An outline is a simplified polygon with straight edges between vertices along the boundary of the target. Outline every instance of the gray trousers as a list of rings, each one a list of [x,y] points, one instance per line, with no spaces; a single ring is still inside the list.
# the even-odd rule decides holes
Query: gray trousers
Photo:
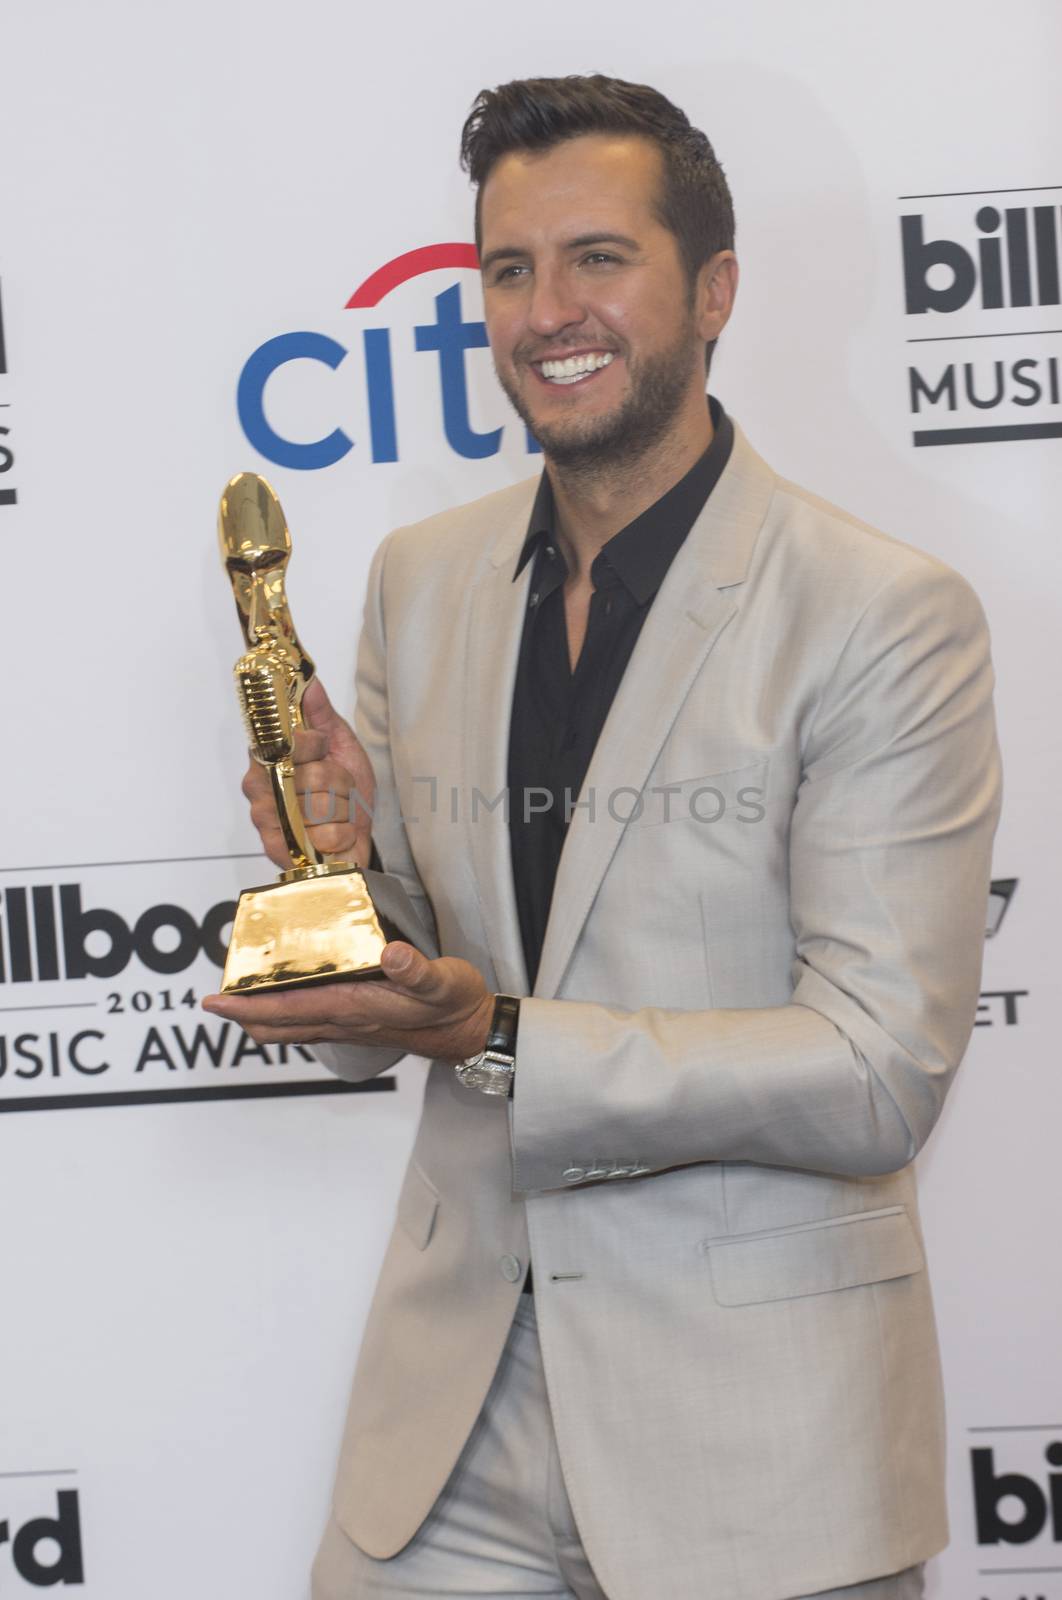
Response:
[[[585,1554],[566,1492],[547,1397],[532,1295],[523,1293],[495,1378],[474,1428],[451,1475],[430,1514],[410,1543],[391,1560],[378,1561],[362,1553],[330,1519],[313,1567],[312,1600],[439,1600],[471,1600],[476,1597],[548,1597],[552,1600],[608,1600]],[[837,1590],[808,1600],[922,1600],[922,1567]],[[705,1591],[697,1600],[728,1600]]]

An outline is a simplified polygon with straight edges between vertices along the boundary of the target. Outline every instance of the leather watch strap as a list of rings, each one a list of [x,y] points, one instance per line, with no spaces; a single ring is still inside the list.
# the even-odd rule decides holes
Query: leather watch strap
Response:
[[[486,1050],[502,1052],[511,1055],[515,1054],[516,1040],[519,1018],[520,1002],[518,998],[504,994],[496,994],[490,1029],[485,1046]]]

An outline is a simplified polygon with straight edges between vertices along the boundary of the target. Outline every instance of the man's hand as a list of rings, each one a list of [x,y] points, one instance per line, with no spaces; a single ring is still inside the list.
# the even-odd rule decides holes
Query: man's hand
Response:
[[[315,678],[307,688],[301,705],[307,726],[295,733],[293,759],[295,780],[311,841],[322,854],[352,859],[362,868],[368,865],[371,846],[372,819],[365,807],[373,805],[375,782],[370,760],[347,722],[334,710],[321,682]],[[251,819],[259,833],[265,853],[279,867],[288,868],[291,864],[278,819],[269,779],[263,766],[252,761],[241,786],[250,804]],[[353,790],[364,805],[356,804]]]
[[[431,961],[406,943],[396,941],[386,945],[381,958],[385,979],[332,983],[273,994],[207,997],[202,1004],[208,1012],[236,1021],[257,1043],[349,1043],[387,1046],[423,1056],[458,1062],[485,1049],[495,1002],[477,969],[462,959],[445,957]]]

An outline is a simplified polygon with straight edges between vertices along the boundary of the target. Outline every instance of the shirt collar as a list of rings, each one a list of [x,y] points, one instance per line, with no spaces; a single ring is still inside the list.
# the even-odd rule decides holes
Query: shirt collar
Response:
[[[733,446],[733,425],[718,401],[712,396],[708,400],[714,431],[712,443],[682,479],[604,545],[592,563],[591,574],[595,587],[603,587],[620,580],[639,604],[645,604],[656,594],[674,557],[700,513],[726,465]],[[532,508],[528,529],[513,576],[515,581],[533,555],[555,539],[555,505],[547,473],[543,472]]]

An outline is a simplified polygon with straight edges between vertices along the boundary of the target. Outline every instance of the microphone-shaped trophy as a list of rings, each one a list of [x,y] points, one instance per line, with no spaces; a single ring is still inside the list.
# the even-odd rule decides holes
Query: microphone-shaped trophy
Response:
[[[248,650],[235,664],[234,674],[252,756],[269,774],[282,830],[292,863],[275,884],[243,891],[238,903],[220,991],[224,994],[269,991],[380,974],[380,956],[388,937],[363,874],[355,863],[326,860],[312,843],[298,802],[292,759],[295,731],[303,726],[302,698],[316,670],[295,632],[285,593],[284,576],[291,551],[291,539],[279,501],[269,484],[257,474],[243,473],[231,478],[221,498],[218,522],[219,542]]]

